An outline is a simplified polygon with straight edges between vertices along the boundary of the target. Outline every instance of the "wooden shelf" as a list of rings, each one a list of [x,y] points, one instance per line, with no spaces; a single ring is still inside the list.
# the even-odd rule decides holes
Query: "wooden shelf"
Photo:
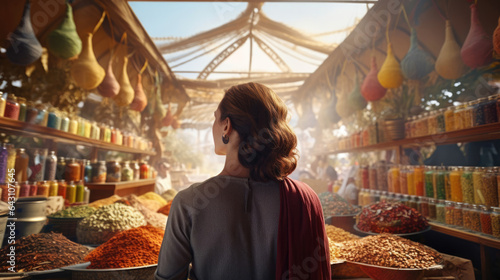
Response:
[[[2,117],[0,117],[0,130],[13,134],[20,135],[24,135],[46,139],[49,139],[57,143],[67,143],[77,145],[81,145],[109,150],[112,151],[122,152],[136,154],[151,155],[155,155],[156,153],[152,151],[143,151],[133,148],[88,138],[54,129],[11,119]]]
[[[460,130],[419,137],[408,138],[392,141],[379,143],[372,145],[332,151],[326,152],[329,154],[350,153],[357,152],[365,152],[379,150],[385,150],[400,147],[406,147],[428,145],[433,145],[431,144],[439,145],[457,143],[481,141],[489,140],[500,139],[500,123],[494,123]]]
[[[463,230],[456,228],[433,222],[429,222],[433,231],[435,231],[452,236],[480,244],[486,246],[500,250],[500,239],[481,234]]]
[[[84,185],[89,188],[90,192],[90,202],[100,199],[106,198],[115,194],[117,195],[124,196],[132,194],[140,195],[154,190],[155,183],[156,179],[140,179],[142,180],[129,181],[125,182],[105,183],[88,183]]]

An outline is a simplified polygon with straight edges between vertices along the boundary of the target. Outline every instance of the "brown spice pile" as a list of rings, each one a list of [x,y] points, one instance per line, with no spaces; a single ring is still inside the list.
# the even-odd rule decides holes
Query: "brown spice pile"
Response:
[[[347,241],[340,244],[334,251],[339,258],[351,261],[387,267],[404,268],[428,268],[441,263],[443,260],[440,253],[419,243],[397,236],[389,234],[381,234],[374,236],[370,236],[357,240]]]
[[[352,234],[346,231],[341,228],[335,227],[336,226],[326,224],[325,227],[327,235],[330,241],[335,242],[340,242],[347,241],[360,238],[359,236]]]
[[[41,233],[34,234],[18,239],[15,244],[4,246],[0,251],[0,272],[7,272],[10,266],[7,262],[10,260],[8,255],[10,252],[11,246],[15,246],[15,268],[16,272],[42,271],[54,269],[83,262],[84,257],[88,254],[91,249],[71,241],[59,233]]]
[[[87,268],[94,269],[122,268],[144,266],[158,263],[158,257],[164,234],[165,231],[152,226],[142,226],[140,227],[131,229],[118,233],[106,242],[92,251],[84,258],[92,263]]]

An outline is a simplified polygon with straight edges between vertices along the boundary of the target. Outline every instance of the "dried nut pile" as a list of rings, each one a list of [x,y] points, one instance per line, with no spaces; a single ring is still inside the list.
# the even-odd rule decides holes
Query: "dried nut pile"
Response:
[[[90,216],[83,219],[77,226],[77,239],[79,243],[86,244],[101,244],[105,242],[118,232],[145,225],[147,225],[143,215],[139,211],[132,207],[119,203],[115,203],[109,205],[103,206],[98,209]]]
[[[347,241],[355,239],[359,239],[361,237],[352,234],[340,228],[336,227],[332,225],[325,225],[326,232],[328,237],[330,241],[335,242],[340,242]]]
[[[387,267],[402,268],[411,268],[424,269],[442,263],[443,259],[440,253],[419,243],[397,236],[389,234],[380,234],[380,235],[364,237],[358,240],[347,241],[342,243],[334,250],[339,259]]]
[[[336,216],[341,215],[350,215],[358,213],[361,209],[357,206],[354,206],[348,202],[338,194],[329,192],[325,192],[318,195],[322,206],[323,210],[324,217]]]
[[[14,272],[25,272],[50,270],[66,266],[85,262],[84,258],[91,250],[89,248],[71,241],[59,233],[41,233],[29,235],[16,240],[15,245],[4,246],[0,251],[0,272],[9,272],[9,269],[13,263]],[[14,261],[8,254],[15,254]],[[11,251],[12,246],[15,246],[15,251]]]
[[[395,234],[410,233],[421,231],[428,227],[428,222],[418,211],[399,202],[388,202],[384,200],[374,204],[364,207],[360,214],[357,217],[357,226],[361,231],[379,233],[391,233]]]
[[[167,221],[168,216],[161,213],[158,213],[151,210],[142,203],[137,196],[132,194],[133,195],[127,196],[129,204],[138,210],[142,213],[148,225],[162,229],[165,229]]]
[[[84,218],[89,216],[95,212],[97,208],[90,207],[86,205],[80,205],[82,206],[77,206],[66,208],[68,209],[61,210],[49,216],[51,218]]]

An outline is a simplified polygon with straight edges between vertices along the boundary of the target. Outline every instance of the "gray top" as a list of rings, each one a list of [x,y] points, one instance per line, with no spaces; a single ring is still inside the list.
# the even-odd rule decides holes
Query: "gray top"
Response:
[[[249,179],[226,176],[216,176],[202,183],[195,184],[177,194],[172,204],[160,253],[156,275],[156,280],[177,279],[187,279],[190,262],[192,265],[190,279],[195,280],[219,280],[223,279],[254,280],[275,279],[277,248],[277,238],[279,221],[280,205],[279,183],[274,181],[268,182],[257,182]]]

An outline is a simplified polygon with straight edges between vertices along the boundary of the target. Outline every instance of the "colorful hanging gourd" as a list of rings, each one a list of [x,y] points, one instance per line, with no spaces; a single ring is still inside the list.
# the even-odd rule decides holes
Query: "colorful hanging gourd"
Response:
[[[461,49],[461,56],[464,63],[468,66],[474,69],[486,65],[492,61],[492,57],[493,45],[492,41],[483,29],[478,16],[476,3],[470,6],[471,12],[471,23],[470,27],[469,32]]]
[[[361,86],[361,93],[366,101],[375,101],[379,100],[385,96],[387,89],[382,86],[378,80],[377,75],[378,75],[378,71],[375,57],[373,55],[371,62],[371,67],[369,72],[365,78]]]
[[[142,83],[142,73],[143,69],[138,73],[137,78],[137,82],[135,88],[134,86],[134,91],[135,93],[134,98],[130,106],[131,109],[140,112],[142,112],[145,108],[147,104],[147,98],[144,91]]]
[[[117,96],[114,97],[114,101],[118,106],[122,107],[130,105],[133,100],[134,96],[134,90],[130,82],[127,71],[128,61],[128,57],[124,55],[124,58],[122,70],[117,80],[119,82],[120,86],[120,90]]]
[[[434,66],[431,55],[420,47],[419,48],[417,34],[415,29],[411,28],[410,42],[410,46],[409,50],[406,55],[401,62],[401,70],[403,74],[407,79],[414,80],[420,80],[426,76],[432,71]]]
[[[170,103],[169,103],[167,112],[165,116],[162,120],[162,125],[163,127],[167,127],[171,125],[173,120],[173,117],[170,106]]]
[[[23,15],[19,24],[15,30],[9,35],[10,44],[6,51],[7,58],[14,64],[25,66],[31,64],[41,57],[42,53],[42,46],[36,37],[32,27],[30,16],[30,1],[27,0],[24,8]]]
[[[456,41],[454,37],[452,28],[451,24],[448,19],[446,22],[445,36],[445,40],[436,60],[435,67],[436,72],[442,77],[446,79],[457,79],[463,75],[466,69],[466,67],[462,60],[460,53],[460,47]]]
[[[353,90],[348,96],[348,101],[352,110],[356,111],[360,111],[366,107],[367,106],[367,102],[361,93],[360,88],[360,84],[358,80],[358,76],[356,73],[355,80],[355,85]]]
[[[120,85],[117,80],[113,72],[113,56],[112,54],[107,65],[105,77],[97,89],[100,95],[104,97],[110,98],[114,98],[119,93],[120,89]]]
[[[97,88],[102,82],[106,74],[104,69],[98,62],[95,56],[93,49],[92,41],[93,35],[98,29],[102,23],[105,15],[104,12],[101,18],[95,27],[92,33],[86,33],[83,41],[83,45],[82,50],[78,58],[71,67],[70,72],[73,79],[76,85],[84,89],[89,90]]]
[[[494,49],[498,56],[499,54],[500,56],[500,17],[499,15],[498,24],[498,25],[494,31],[493,36],[493,43]]]
[[[401,72],[400,65],[393,53],[392,44],[388,42],[387,49],[387,55],[385,60],[382,66],[377,75],[378,80],[383,87],[388,89],[391,88],[396,88],[400,86],[403,82],[403,76]]]
[[[59,27],[50,32],[48,36],[48,48],[51,53],[60,58],[64,59],[68,59],[73,58],[78,56],[82,50],[82,42],[76,30],[76,26],[73,19],[73,14],[71,5],[66,3],[67,8],[65,16]]]

